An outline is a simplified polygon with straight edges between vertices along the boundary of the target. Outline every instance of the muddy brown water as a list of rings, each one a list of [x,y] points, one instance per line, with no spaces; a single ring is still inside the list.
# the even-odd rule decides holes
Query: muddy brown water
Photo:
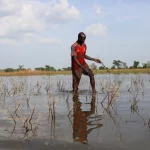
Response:
[[[121,149],[134,150],[149,149],[150,145],[149,141],[150,135],[150,75],[144,74],[136,75],[131,74],[127,75],[95,75],[97,93],[93,95],[91,91],[88,77],[82,75],[78,94],[72,94],[72,80],[71,75],[45,76],[12,77],[0,77],[0,149],[19,150],[23,149],[27,150],[32,149],[80,149]]]

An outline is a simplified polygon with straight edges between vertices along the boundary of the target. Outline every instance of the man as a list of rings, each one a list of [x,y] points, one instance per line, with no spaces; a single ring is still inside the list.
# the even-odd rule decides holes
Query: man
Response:
[[[87,48],[85,43],[86,35],[82,32],[81,31],[78,35],[78,39],[71,47],[71,64],[72,62],[71,66],[72,70],[73,82],[72,86],[73,88],[73,92],[77,92],[81,77],[82,74],[89,76],[90,80],[90,85],[91,83],[92,91],[95,93],[96,92],[95,87],[95,82],[94,75],[92,71],[89,67],[85,61],[85,59],[91,60],[97,62],[97,63],[101,63],[102,62],[98,59],[93,58],[86,55],[86,50]]]

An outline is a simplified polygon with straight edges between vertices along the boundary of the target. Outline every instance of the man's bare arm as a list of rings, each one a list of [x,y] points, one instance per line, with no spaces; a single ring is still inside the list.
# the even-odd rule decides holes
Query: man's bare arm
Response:
[[[86,54],[84,58],[90,60],[97,62],[97,63],[101,63],[102,62],[98,59],[93,58],[87,55]]]
[[[90,60],[95,61],[95,58],[93,58],[87,55],[85,55],[85,59],[86,59]]]

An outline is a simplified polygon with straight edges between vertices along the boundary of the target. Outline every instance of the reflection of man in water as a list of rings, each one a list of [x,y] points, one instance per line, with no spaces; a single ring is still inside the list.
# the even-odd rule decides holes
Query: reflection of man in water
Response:
[[[79,96],[77,95],[73,95],[74,108],[73,109],[74,111],[73,118],[74,116],[73,121],[73,139],[76,141],[78,141],[85,144],[87,143],[87,135],[94,129],[98,128],[102,126],[102,124],[92,124],[92,121],[88,122],[88,117],[95,113],[95,96],[92,96],[91,104],[90,102],[91,107],[90,111],[82,111],[81,106],[82,105],[80,101],[79,100]],[[96,125],[96,127],[91,128],[87,130],[87,126],[89,125],[91,126]]]

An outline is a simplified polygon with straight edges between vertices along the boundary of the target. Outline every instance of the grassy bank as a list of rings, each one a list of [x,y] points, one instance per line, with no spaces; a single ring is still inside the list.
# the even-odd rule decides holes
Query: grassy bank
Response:
[[[0,76],[24,76],[39,75],[52,75],[67,74],[71,74],[71,71],[21,71],[11,72],[7,72],[1,71],[0,74]],[[146,69],[116,69],[110,70],[112,69],[108,70],[112,73],[110,74],[150,74],[150,68]],[[107,74],[109,73],[105,70],[94,70],[93,72],[96,74]]]
[[[65,74],[71,74],[71,71],[21,71],[9,72],[5,72],[1,71],[0,74],[0,76],[24,76],[39,75],[50,75]]]
[[[111,69],[109,70],[111,74],[150,74],[150,68],[145,69],[141,68],[143,69]],[[105,70],[96,70],[98,71],[94,71],[94,73],[102,74],[109,73]]]

